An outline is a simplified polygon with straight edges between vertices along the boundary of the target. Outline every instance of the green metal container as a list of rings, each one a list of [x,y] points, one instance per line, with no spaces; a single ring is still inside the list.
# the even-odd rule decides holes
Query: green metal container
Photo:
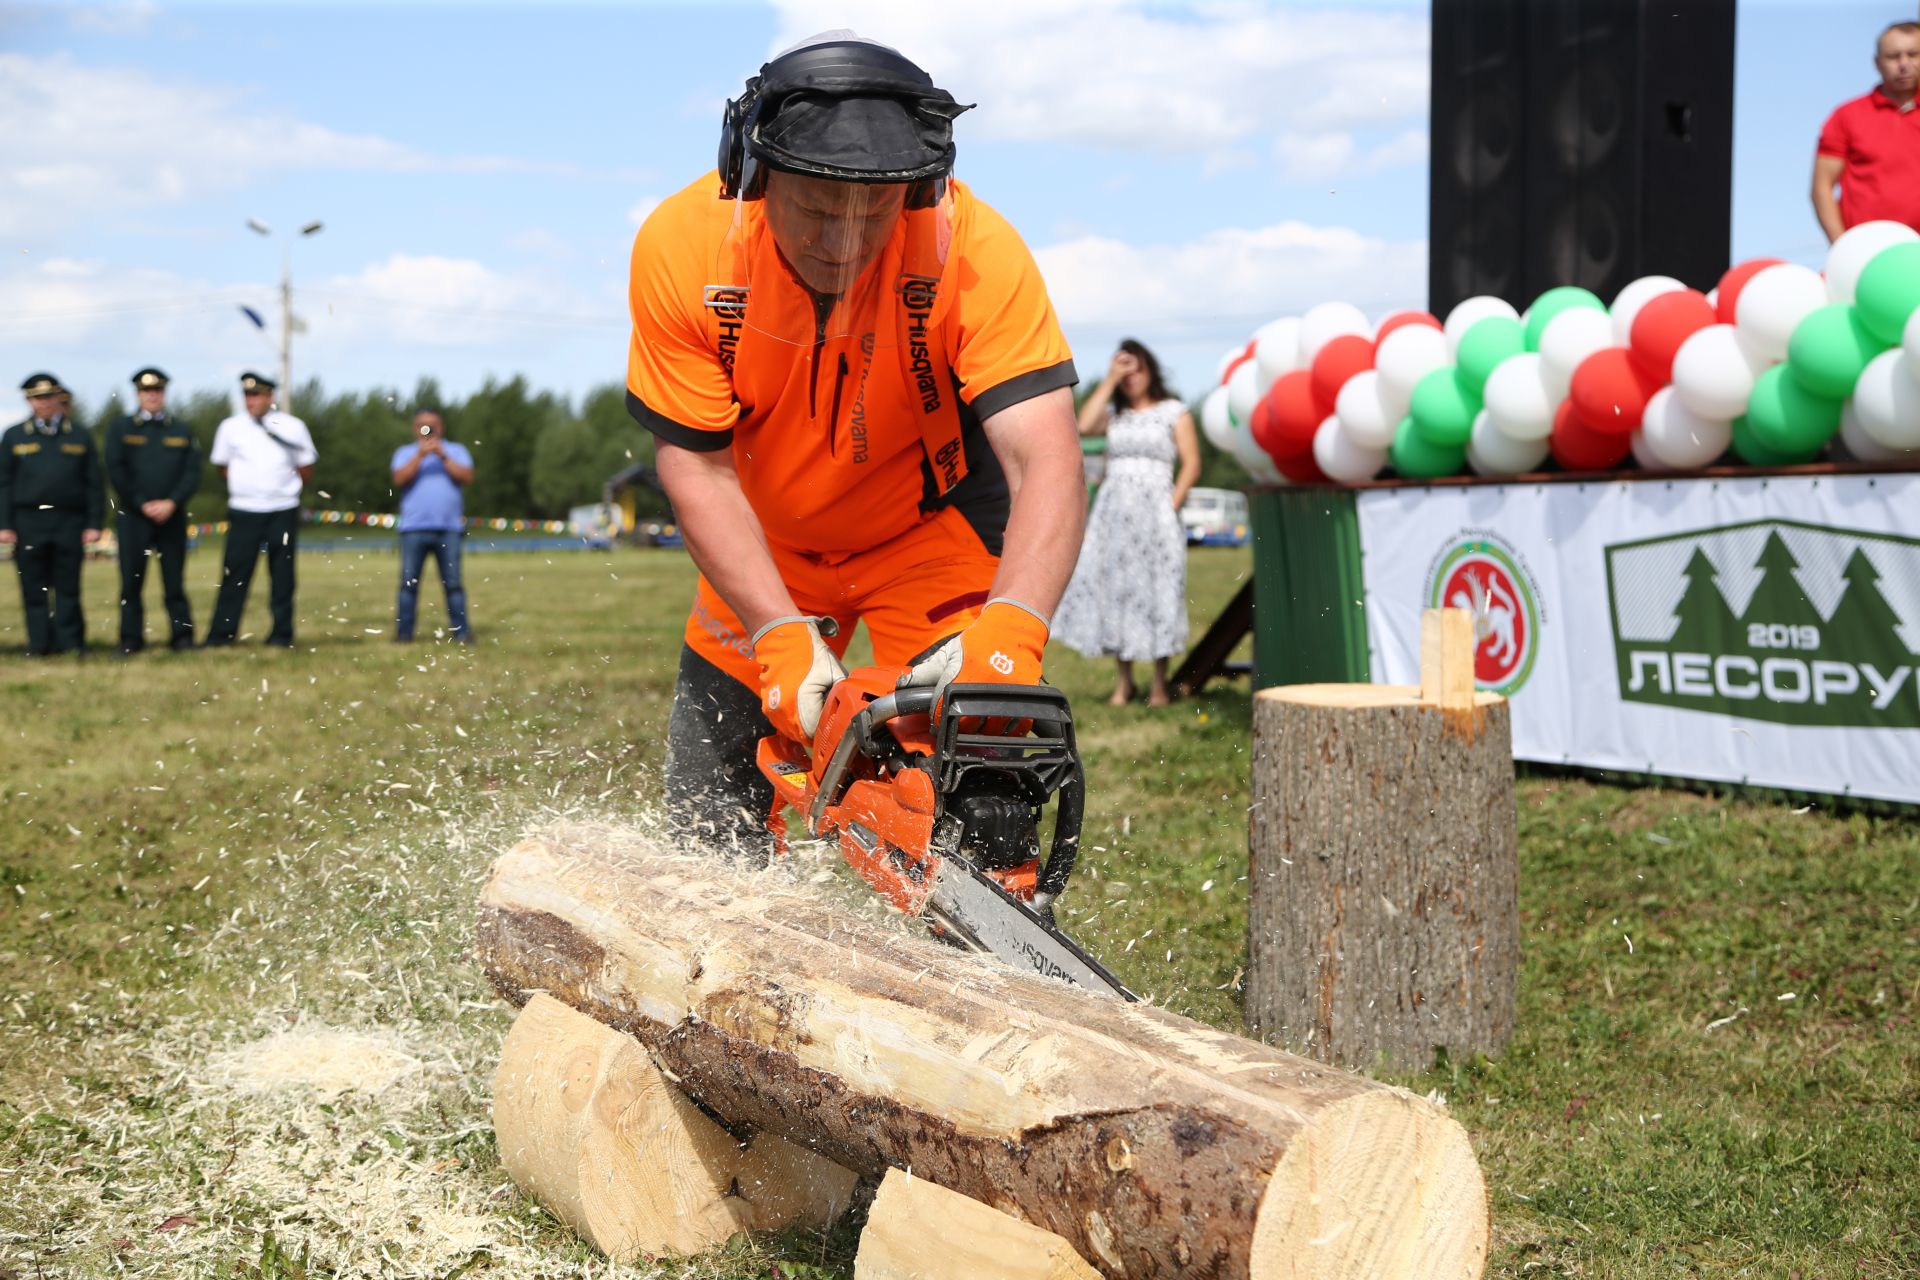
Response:
[[[1254,560],[1255,687],[1307,683],[1365,682],[1371,679],[1355,494],[1351,489],[1294,487],[1254,490],[1251,495]]]

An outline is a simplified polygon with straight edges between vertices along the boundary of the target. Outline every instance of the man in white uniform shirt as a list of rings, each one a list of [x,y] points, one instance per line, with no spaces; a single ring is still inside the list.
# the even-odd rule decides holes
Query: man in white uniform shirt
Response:
[[[249,586],[262,549],[266,553],[270,579],[271,629],[265,643],[290,649],[294,643],[295,563],[300,494],[318,458],[305,423],[271,407],[276,383],[249,371],[240,378],[245,411],[221,422],[209,455],[229,487],[229,523],[221,581],[206,645],[212,647],[231,645],[236,639]]]

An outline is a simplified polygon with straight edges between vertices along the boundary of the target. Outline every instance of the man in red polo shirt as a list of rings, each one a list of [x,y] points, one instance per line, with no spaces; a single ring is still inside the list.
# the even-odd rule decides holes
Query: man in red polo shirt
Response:
[[[1820,135],[1815,162],[1812,198],[1818,219],[1830,242],[1852,226],[1875,220],[1892,220],[1920,229],[1920,112],[1915,111],[1916,90],[1920,88],[1920,22],[1899,22],[1888,27],[1878,39],[1875,62],[1883,83],[1868,94],[1840,105],[1829,118]]]

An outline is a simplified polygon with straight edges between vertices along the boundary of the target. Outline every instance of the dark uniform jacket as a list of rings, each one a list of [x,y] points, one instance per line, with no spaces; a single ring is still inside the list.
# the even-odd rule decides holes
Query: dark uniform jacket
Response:
[[[104,514],[104,498],[99,464],[92,440],[67,417],[52,436],[37,431],[30,420],[15,425],[0,436],[0,527],[17,528],[17,513],[47,509],[85,515],[85,528],[100,529]]]
[[[143,503],[163,499],[172,500],[182,512],[202,478],[202,453],[187,425],[165,416],[144,423],[134,414],[116,419],[107,430],[105,444],[105,466],[123,512],[138,514]]]

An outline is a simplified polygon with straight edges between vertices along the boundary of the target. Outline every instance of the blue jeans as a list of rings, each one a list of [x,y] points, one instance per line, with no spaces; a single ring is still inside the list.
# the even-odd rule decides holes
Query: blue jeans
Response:
[[[458,530],[419,530],[400,532],[401,571],[396,614],[396,639],[412,640],[417,616],[417,598],[426,560],[431,555],[436,562],[445,591],[450,629],[455,639],[465,640],[469,634],[466,599],[461,570],[463,532]]]

